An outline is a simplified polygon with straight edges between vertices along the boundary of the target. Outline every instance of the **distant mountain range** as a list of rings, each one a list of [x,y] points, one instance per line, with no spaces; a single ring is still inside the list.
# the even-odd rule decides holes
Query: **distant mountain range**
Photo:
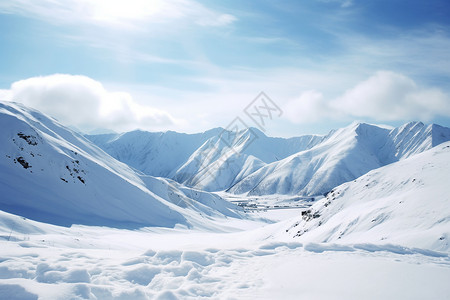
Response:
[[[325,136],[308,135],[286,139],[269,137],[254,127],[236,133],[217,128],[198,134],[187,134],[172,132],[157,132],[134,131],[121,134],[90,135],[86,137],[115,158],[149,175],[170,178],[185,185],[208,191],[218,191],[225,190],[232,193],[254,195],[283,194],[317,195],[326,193],[334,187],[358,177],[372,170],[417,154],[450,140],[450,129],[435,124],[425,125],[420,122],[410,122],[394,129],[363,123],[352,123],[347,127],[332,131]]]

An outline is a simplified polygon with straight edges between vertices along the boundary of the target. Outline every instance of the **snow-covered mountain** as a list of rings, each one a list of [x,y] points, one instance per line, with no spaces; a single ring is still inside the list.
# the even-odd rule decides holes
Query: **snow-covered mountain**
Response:
[[[420,122],[411,122],[394,129],[362,123],[353,123],[347,127],[332,131],[327,136],[318,136],[310,135],[287,139],[268,137],[258,130],[251,128],[237,133],[216,129],[195,135],[188,135],[171,132],[164,133],[132,132],[120,135],[108,135],[88,136],[92,141],[116,158],[150,175],[166,176],[186,185],[210,191],[226,190],[230,193],[255,195],[280,194],[293,194],[314,195],[323,194],[338,185],[356,178],[372,170],[425,151],[450,139],[450,129],[433,124],[427,126]]]
[[[2,145],[0,149],[0,209],[4,211],[47,223],[62,225],[78,224],[134,227],[149,226],[158,226],[173,227],[177,224],[188,226],[204,223],[202,215],[215,216],[239,216],[235,211],[235,206],[216,195],[184,187],[170,180],[161,179],[142,174],[113,158],[82,136],[61,125],[55,120],[20,104],[8,102],[0,102],[0,141]]]
[[[403,160],[372,171],[352,181],[336,187],[323,199],[314,204],[310,209],[302,213],[301,219],[285,231],[291,236],[299,237],[299,240],[319,242],[364,243],[385,244],[398,244],[426,249],[445,251],[450,250],[450,195],[447,187],[450,180],[450,142],[446,142],[432,149]],[[357,246],[370,251],[377,251],[376,245],[362,244]]]
[[[167,177],[171,178],[181,183],[205,190],[214,191],[227,189],[266,164],[277,161],[300,151],[308,149],[319,143],[324,138],[321,136],[309,135],[287,139],[268,137],[256,128],[250,128],[236,133],[220,128],[217,128],[198,134],[186,134],[173,132],[155,133],[140,131],[135,131],[122,134],[88,135],[87,138],[117,159],[149,175]]]
[[[171,131],[165,132],[148,132],[138,130],[121,134],[111,134],[87,135],[86,137],[109,154],[120,161],[148,175],[164,177],[168,177],[176,169],[187,161],[190,155],[202,145],[206,141],[215,136],[219,135],[221,130],[219,127],[199,134],[184,134]]]
[[[172,178],[189,186],[194,186],[205,190],[212,191],[225,190],[232,186],[269,163],[275,162],[292,154],[312,147],[321,141],[323,137],[311,135],[288,139],[267,137],[264,133],[254,128],[250,128],[239,132],[234,132],[224,131],[218,136],[213,137],[207,141],[189,157],[188,161],[170,175]]]
[[[268,164],[251,174],[229,189],[230,192],[239,194],[246,193],[251,195],[272,194],[276,193],[283,194],[293,194],[316,195],[326,193],[336,186],[359,177],[369,171],[427,150],[443,142],[450,140],[450,129],[435,124],[426,126],[419,122],[413,122],[394,129],[361,123],[353,123],[349,126],[332,132],[324,138],[322,142],[310,149],[297,153],[279,161]]]

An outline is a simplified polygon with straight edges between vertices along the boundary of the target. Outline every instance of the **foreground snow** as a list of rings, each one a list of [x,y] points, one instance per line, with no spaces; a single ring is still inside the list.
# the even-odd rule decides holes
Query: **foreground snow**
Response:
[[[282,210],[255,213],[255,221],[230,219],[226,222],[220,221],[222,232],[209,232],[185,229],[148,228],[134,231],[101,227],[74,226],[65,228],[39,223],[2,213],[3,224],[11,225],[14,219],[16,227],[2,226],[0,245],[0,299],[7,299],[446,299],[450,294],[450,260],[448,253],[381,243],[339,244],[306,242],[301,244],[294,239],[282,242],[276,235],[301,211],[293,209],[283,211],[287,220],[270,224],[271,219],[276,222],[282,215]]]
[[[271,218],[275,220],[284,215],[281,211],[255,213],[255,221],[231,220],[223,224],[223,229],[229,231],[220,233],[181,229],[148,228],[137,231],[96,227],[75,226],[66,228],[43,224],[9,215],[9,220],[15,222],[20,226],[8,232],[6,227],[2,229],[3,238],[0,242],[0,294],[5,299],[91,299],[320,299],[444,299],[450,295],[450,260],[447,253],[415,248],[407,248],[390,244],[360,244],[298,243],[294,239],[284,242],[270,236],[281,230],[300,210],[289,210],[286,221],[267,225]],[[26,234],[31,225],[40,229],[40,233]],[[8,219],[2,212],[2,220]],[[266,216],[266,223],[260,220]]]

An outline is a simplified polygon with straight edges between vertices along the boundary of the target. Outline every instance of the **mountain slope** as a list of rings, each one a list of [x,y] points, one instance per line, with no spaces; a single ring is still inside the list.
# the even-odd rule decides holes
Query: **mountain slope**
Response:
[[[268,137],[258,129],[250,128],[236,133],[218,128],[198,134],[185,134],[172,132],[158,133],[135,131],[122,134],[94,135],[86,136],[93,142],[115,158],[149,175],[167,177],[193,187],[211,191],[225,190],[243,178],[266,164],[282,159],[290,155],[312,147],[320,142],[324,137],[312,135],[286,139]]]
[[[352,180],[372,170],[393,162],[412,156],[450,139],[450,129],[435,125],[426,126],[421,123],[413,122],[392,130],[368,124],[354,123],[347,127],[330,133],[323,141],[310,149],[297,153],[277,162],[268,164],[246,177],[227,191],[238,194],[245,193],[253,195],[271,194],[275,193],[284,194],[293,194],[316,195],[326,193],[334,187],[345,182]]]
[[[420,122],[411,122],[393,129],[362,123],[354,123],[347,127],[332,131],[326,136],[318,136],[310,135],[287,139],[268,137],[254,127],[236,133],[218,128],[200,134],[188,135],[171,132],[163,133],[152,133],[138,131],[122,134],[87,136],[95,143],[116,158],[149,175],[164,176],[189,186],[209,191],[226,190],[230,193],[255,195],[274,194],[293,194],[316,195],[325,193],[338,185],[356,178],[374,169],[420,153],[450,139],[450,129],[433,124],[427,126]]]
[[[187,162],[172,174],[172,178],[187,185],[211,191],[215,191],[224,190],[228,188],[267,164],[276,161],[299,151],[310,148],[320,142],[323,137],[319,136],[306,136],[288,139],[276,138],[269,138],[260,131],[254,128],[250,128],[237,133],[229,132],[224,132],[220,136],[212,138],[206,142],[196,151],[191,156]]]
[[[369,243],[389,243],[445,251],[449,251],[450,227],[450,197],[447,186],[450,181],[450,142],[446,142],[432,149],[409,158],[372,171],[357,179],[334,188],[326,197],[315,204],[307,211],[302,214],[302,218],[287,230],[289,235],[298,237],[303,241],[326,242]],[[359,247],[370,247],[363,244]]]
[[[155,226],[174,227],[177,223],[188,226],[203,223],[200,214],[239,217],[234,211],[234,206],[217,196],[203,192],[185,189],[174,183],[141,174],[111,157],[80,135],[64,127],[52,119],[36,111],[15,103],[0,101],[0,140],[2,144],[0,151],[0,209],[15,214],[48,223],[67,226],[74,224],[139,227],[144,226]]]
[[[164,177],[169,177],[173,170],[176,169],[184,163],[194,151],[198,149],[203,143],[212,137],[218,135],[221,131],[220,127],[198,134],[184,134],[171,131],[165,132],[148,132],[138,130],[121,134],[86,135],[87,138],[106,152],[118,160],[123,162],[132,167],[143,172],[148,175]]]
[[[380,159],[383,164],[391,163],[411,156],[427,150],[449,140],[450,140],[450,129],[448,128],[433,124],[427,126],[420,122],[410,122],[394,129],[389,132],[389,136],[384,146],[380,150]]]

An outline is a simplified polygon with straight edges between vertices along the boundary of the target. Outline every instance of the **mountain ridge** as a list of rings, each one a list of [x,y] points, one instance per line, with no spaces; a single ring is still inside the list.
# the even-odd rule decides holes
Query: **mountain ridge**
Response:
[[[220,217],[240,217],[236,207],[218,196],[201,191],[188,188],[167,180],[152,177],[139,172],[110,156],[81,135],[60,124],[54,119],[18,103],[0,102],[0,140],[2,144],[0,151],[0,189],[2,193],[0,200],[0,209],[35,220],[58,225],[69,226],[76,224],[118,227],[139,227],[152,226],[173,227],[179,224],[189,227],[202,224],[205,218],[200,215],[214,215]]]
[[[322,194],[342,183],[356,178],[374,169],[420,153],[450,139],[450,129],[436,124],[426,125],[416,120],[395,128],[361,122],[353,122],[346,127],[332,130],[326,135],[307,135],[285,139],[268,137],[257,129],[251,128],[235,133],[218,128],[205,132],[216,133],[205,137],[196,144],[185,149],[181,154],[173,155],[167,159],[178,160],[162,172],[158,170],[162,166],[148,164],[153,160],[147,157],[159,147],[157,143],[150,143],[142,147],[130,148],[129,152],[141,152],[138,160],[132,157],[125,158],[114,152],[123,142],[120,136],[109,142],[101,141],[95,136],[88,136],[92,141],[115,157],[146,173],[151,169],[151,175],[168,177],[186,185],[209,191],[225,190],[237,194],[260,195],[276,193],[314,195]],[[175,136],[185,134],[171,133]],[[144,147],[150,147],[150,151]]]
[[[356,178],[372,170],[422,152],[450,139],[450,129],[441,126],[431,125],[426,126],[420,122],[411,122],[391,130],[374,125],[354,122],[348,126],[337,130],[326,136],[323,142],[310,149],[293,155],[279,162],[267,165],[252,174],[238,184],[232,187],[229,191],[238,194],[247,193],[251,195],[259,195],[272,193],[316,195],[325,193],[338,185]],[[433,128],[439,128],[439,138],[433,138]],[[265,172],[264,167],[272,170]],[[298,161],[303,163],[295,163],[294,158]],[[265,176],[269,172],[271,177]],[[294,174],[298,178],[291,178]]]

